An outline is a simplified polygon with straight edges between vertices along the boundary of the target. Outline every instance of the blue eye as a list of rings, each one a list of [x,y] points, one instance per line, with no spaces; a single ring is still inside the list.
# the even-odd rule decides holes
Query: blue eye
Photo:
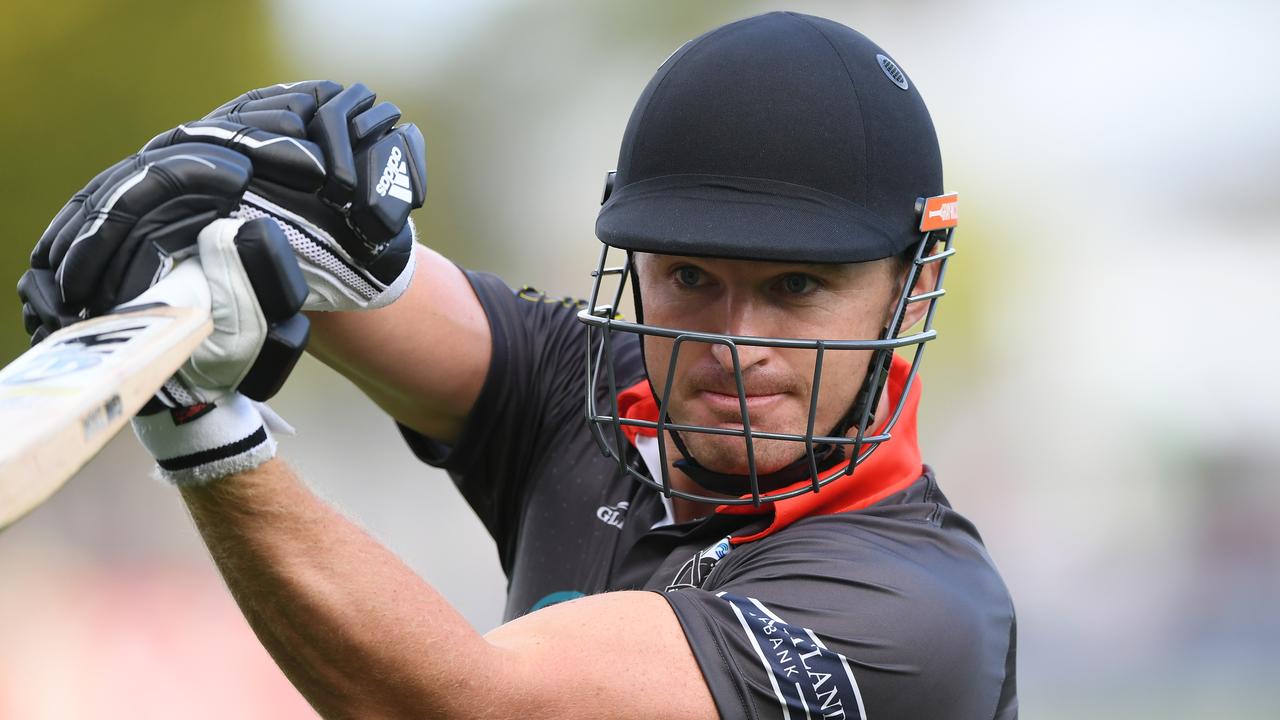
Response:
[[[817,289],[818,283],[816,279],[811,276],[799,273],[795,273],[784,276],[780,281],[781,289],[786,293],[796,295],[802,295],[807,294]]]
[[[682,266],[676,270],[675,276],[678,283],[683,286],[688,287],[696,287],[702,282],[702,271],[696,267],[688,266]]]

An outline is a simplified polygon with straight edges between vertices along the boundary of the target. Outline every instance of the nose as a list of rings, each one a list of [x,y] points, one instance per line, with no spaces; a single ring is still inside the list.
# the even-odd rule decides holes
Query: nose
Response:
[[[764,325],[761,311],[749,295],[731,292],[726,294],[720,332],[727,335],[752,337],[770,335],[769,330]],[[749,367],[766,363],[771,352],[770,348],[753,345],[735,344],[740,368],[744,374]],[[732,373],[734,369],[733,351],[729,345],[720,343],[711,345],[711,354],[726,372]]]
[[[758,365],[764,365],[767,361],[769,349],[764,347],[737,344],[738,363],[741,371],[745,374],[749,368]],[[724,344],[712,344],[711,354],[726,373],[733,374],[735,370],[735,365],[731,348]]]

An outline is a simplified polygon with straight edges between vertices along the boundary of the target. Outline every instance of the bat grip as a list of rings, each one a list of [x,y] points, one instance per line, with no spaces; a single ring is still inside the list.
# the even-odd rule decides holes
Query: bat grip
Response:
[[[178,261],[174,267],[158,282],[134,299],[117,307],[116,312],[149,305],[160,304],[175,307],[190,307],[209,313],[211,309],[211,294],[198,257],[193,256]]]

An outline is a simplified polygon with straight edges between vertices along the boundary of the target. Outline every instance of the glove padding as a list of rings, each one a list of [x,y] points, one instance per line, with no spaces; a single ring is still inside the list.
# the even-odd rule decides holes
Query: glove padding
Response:
[[[121,309],[153,302],[210,308],[214,331],[158,395],[168,408],[141,414],[134,421],[135,433],[157,461],[160,474],[176,483],[203,482],[257,466],[275,455],[275,442],[261,406],[246,397],[267,388],[272,395],[295,365],[306,341],[309,323],[299,312],[305,292],[304,281],[279,227],[269,220],[220,219],[203,228],[198,237],[198,259],[184,260],[161,282]],[[281,363],[279,339],[283,337],[290,349]]]
[[[385,306],[403,293],[413,275],[414,230],[407,213],[425,198],[425,162],[422,136],[412,124],[394,128],[400,111],[388,102],[373,105],[374,95],[361,84],[345,90],[336,83],[322,81],[280,85],[246,93],[199,120],[158,136],[141,152],[100,173],[57,214],[31,254],[31,268],[19,281],[24,323],[34,344],[69,323],[100,314],[134,297],[154,283],[166,261],[193,245],[197,231],[213,219],[233,214],[245,219],[271,216],[284,231],[309,286],[305,310],[352,310]]]
[[[203,120],[184,124],[153,139],[145,148],[178,147],[191,142],[219,143],[245,154],[253,163],[254,177],[236,213],[241,218],[271,217],[284,229],[308,281],[307,310],[355,310],[385,306],[402,294],[413,274],[415,233],[408,214],[425,200],[425,145],[420,131],[412,124],[396,126],[401,114],[396,106],[386,101],[375,105],[376,95],[361,83],[346,88],[326,80],[282,85],[251,91],[215,110]],[[323,174],[316,178],[317,157]]]
[[[54,330],[81,319],[102,314],[118,304],[133,299],[155,282],[163,259],[192,246],[199,230],[217,217],[226,217],[236,209],[253,173],[250,162],[242,154],[204,143],[139,152],[103,171],[69,201],[55,217],[32,250],[30,270],[19,280],[18,291],[25,303],[23,311],[25,327],[37,343]]]
[[[280,228],[268,220],[220,219],[200,231],[198,242],[199,261],[182,260],[161,282],[122,308],[148,303],[210,308],[214,331],[156,396],[163,405],[188,413],[214,403],[233,390],[260,401],[275,395],[301,356],[309,336],[309,320],[299,312],[307,290],[300,271]]]

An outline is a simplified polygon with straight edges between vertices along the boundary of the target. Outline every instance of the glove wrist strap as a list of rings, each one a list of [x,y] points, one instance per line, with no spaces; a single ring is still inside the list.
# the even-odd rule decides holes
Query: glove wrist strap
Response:
[[[192,420],[179,424],[179,409],[136,418],[133,427],[141,443],[157,460],[156,475],[178,486],[201,485],[258,467],[276,455],[277,443],[254,402],[239,394],[233,394],[220,399],[217,405]]]

